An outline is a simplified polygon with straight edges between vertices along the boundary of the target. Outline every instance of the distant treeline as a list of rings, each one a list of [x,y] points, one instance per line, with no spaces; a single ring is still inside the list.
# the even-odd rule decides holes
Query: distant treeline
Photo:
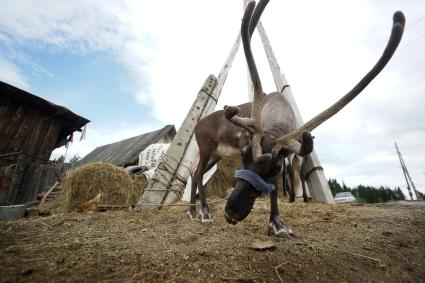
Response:
[[[338,181],[330,178],[328,182],[333,195],[335,196],[336,193],[348,191],[350,192],[357,198],[358,202],[369,203],[375,203],[392,201],[405,200],[405,196],[404,195],[399,187],[392,189],[388,187],[384,187],[382,186],[378,188],[370,186],[359,185],[355,188],[351,188],[342,183],[342,185],[338,183]]]

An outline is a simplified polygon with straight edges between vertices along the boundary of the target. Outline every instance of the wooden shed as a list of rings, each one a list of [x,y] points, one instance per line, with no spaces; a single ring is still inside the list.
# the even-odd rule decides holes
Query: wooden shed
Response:
[[[0,202],[23,203],[34,199],[50,185],[57,180],[58,176],[49,164],[49,159],[53,150],[66,144],[68,137],[74,132],[79,130],[90,121],[76,114],[64,107],[52,103],[44,99],[8,84],[0,81]]]
[[[176,135],[176,131],[174,125],[168,125],[158,130],[142,134],[134,137],[117,142],[98,147],[83,158],[80,162],[80,164],[84,164],[92,162],[107,162],[119,166],[125,167],[131,165],[137,165],[139,154],[150,145],[154,143],[170,143]]]

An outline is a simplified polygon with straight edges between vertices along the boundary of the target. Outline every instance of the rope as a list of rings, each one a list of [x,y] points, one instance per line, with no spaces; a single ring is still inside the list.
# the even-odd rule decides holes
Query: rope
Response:
[[[169,206],[200,206],[200,204],[155,204],[141,203],[137,205],[144,206],[154,206],[158,207]],[[226,199],[221,199],[216,201],[208,203],[208,205],[213,205],[226,201]]]
[[[285,84],[281,89],[280,93],[281,92],[282,93],[287,87],[291,87],[290,86],[289,84]]]
[[[182,189],[186,183],[186,179],[179,174],[174,170],[172,166],[164,160],[158,166],[156,173],[158,177],[152,179],[152,181],[156,182],[166,188],[169,187],[168,189],[148,189],[144,191],[151,192],[159,191],[166,192],[172,192],[176,194],[180,199],[185,191]],[[164,175],[164,171],[173,176],[171,180],[169,180]],[[172,181],[180,183],[180,186],[169,186]],[[166,156],[170,159],[175,162],[177,162],[177,160],[171,156]],[[179,165],[184,167],[190,171],[189,167],[182,164]],[[160,180],[166,180],[165,181]]]
[[[310,170],[308,171],[305,178],[306,180],[309,179],[310,175],[316,170],[322,170],[323,172],[323,167],[321,166],[316,166],[314,167]]]
[[[205,94],[206,94],[211,98],[217,103],[218,103],[218,99],[211,94],[205,91],[202,92]]]

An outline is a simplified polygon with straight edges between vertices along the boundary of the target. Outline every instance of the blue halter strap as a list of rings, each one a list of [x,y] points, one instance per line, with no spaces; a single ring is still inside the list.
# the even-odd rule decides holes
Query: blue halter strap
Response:
[[[235,177],[239,179],[242,179],[248,182],[255,188],[259,191],[263,193],[269,193],[275,190],[275,186],[272,184],[270,184],[265,181],[258,175],[252,171],[248,170],[239,170],[235,171]]]

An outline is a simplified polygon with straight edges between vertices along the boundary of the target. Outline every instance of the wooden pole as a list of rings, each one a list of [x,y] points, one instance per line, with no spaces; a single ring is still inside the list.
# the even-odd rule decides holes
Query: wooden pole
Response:
[[[155,208],[155,204],[159,209],[167,195],[169,190],[173,190],[172,183],[183,177],[178,172],[178,168],[182,165],[182,161],[187,149],[193,135],[194,128],[201,117],[210,99],[212,99],[212,93],[217,84],[217,80],[214,75],[210,75],[199,92],[196,99],[188,113],[183,123],[172,142],[164,158],[159,164],[154,176],[148,185],[139,201],[136,205],[136,210],[140,211]]]
[[[296,123],[296,127],[303,125],[303,121],[295,100],[293,97],[291,90],[283,73],[281,73],[280,67],[275,56],[270,43],[260,20],[257,25],[257,29],[260,35],[267,57],[277,90],[279,92],[286,96],[294,112]],[[319,160],[319,158],[314,150],[307,158],[304,158],[307,173],[309,177],[306,181],[313,199],[318,202],[330,203],[334,203],[333,197]]]

